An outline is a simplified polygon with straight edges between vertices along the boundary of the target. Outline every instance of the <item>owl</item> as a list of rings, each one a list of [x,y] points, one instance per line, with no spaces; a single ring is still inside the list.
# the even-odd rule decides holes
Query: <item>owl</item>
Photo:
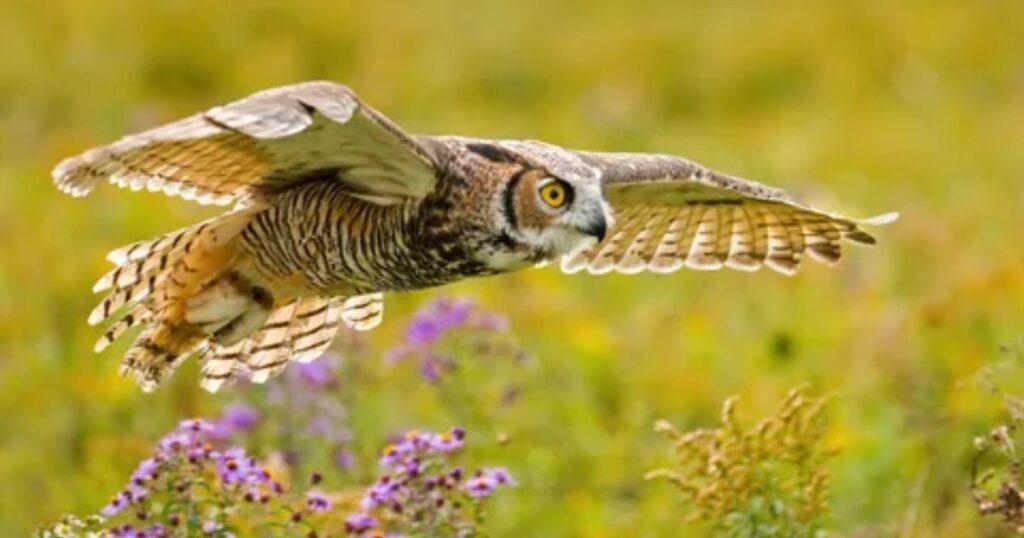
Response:
[[[751,272],[763,266],[788,275],[795,272],[804,254],[829,264],[838,260],[843,241],[872,245],[876,240],[862,227],[894,221],[895,213],[858,221],[814,209],[777,189],[710,170],[689,160],[663,155],[574,151],[543,142],[408,134],[340,84],[318,80],[266,90],[64,160],[52,172],[58,189],[82,197],[107,177],[116,186],[167,193],[200,203],[231,206],[223,215],[112,251],[108,257],[115,267],[98,281],[93,290],[109,292],[87,319],[93,325],[123,311],[95,345],[98,352],[134,326],[143,326],[123,359],[121,371],[151,391],[190,355],[199,356],[203,388],[213,391],[240,377],[260,383],[281,372],[290,361],[309,361],[323,353],[341,324],[360,331],[376,327],[382,319],[384,293],[435,287],[467,278],[505,273],[555,261],[566,273],[667,273],[682,268],[712,270],[727,267]]]

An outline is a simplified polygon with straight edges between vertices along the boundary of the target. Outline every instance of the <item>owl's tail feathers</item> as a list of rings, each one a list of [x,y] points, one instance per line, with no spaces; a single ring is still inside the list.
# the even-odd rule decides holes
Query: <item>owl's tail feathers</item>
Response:
[[[152,390],[190,354],[203,349],[212,335],[229,344],[240,340],[263,325],[270,311],[272,300],[266,292],[249,284],[233,270],[239,258],[239,235],[255,214],[256,209],[241,209],[153,239],[136,243],[111,252],[108,259],[118,266],[97,282],[93,291],[110,290],[109,294],[89,315],[89,324],[98,324],[123,308],[128,307],[127,313],[110,327],[96,344],[95,351],[101,351],[132,327],[146,324],[122,361],[122,374],[131,374],[145,391]]]

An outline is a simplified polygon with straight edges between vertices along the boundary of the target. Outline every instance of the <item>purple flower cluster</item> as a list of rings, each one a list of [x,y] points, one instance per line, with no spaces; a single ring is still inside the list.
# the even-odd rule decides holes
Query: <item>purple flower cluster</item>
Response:
[[[434,343],[446,332],[464,326],[469,319],[474,305],[467,300],[455,301],[440,299],[427,304],[415,314],[406,331],[406,342],[413,345],[429,345]]]
[[[385,447],[379,463],[385,472],[366,492],[361,502],[362,511],[349,516],[346,522],[346,531],[353,536],[364,537],[381,535],[382,531],[379,521],[387,521],[393,526],[427,532],[431,535],[453,531],[460,533],[468,532],[478,524],[479,510],[467,511],[468,506],[479,508],[480,503],[500,488],[516,484],[511,475],[504,468],[488,468],[480,470],[467,479],[462,468],[450,466],[448,459],[464,447],[465,431],[458,427],[444,433],[409,432],[399,441]]]
[[[186,420],[159,441],[153,455],[141,461],[132,474],[127,486],[99,512],[104,518],[112,518],[126,512],[145,522],[152,517],[162,516],[164,521],[151,523],[147,528],[125,523],[106,530],[112,536],[131,538],[159,538],[172,535],[179,535],[187,521],[202,520],[197,529],[205,533],[214,533],[223,528],[224,510],[210,512],[201,508],[205,504],[222,507],[227,503],[254,503],[265,504],[281,498],[284,489],[259,462],[242,448],[234,447],[221,448],[225,421]],[[172,504],[193,512],[165,511]],[[153,504],[150,498],[159,495],[166,496]],[[315,502],[317,510],[323,510],[323,502]]]
[[[217,429],[213,424],[200,420],[186,420],[181,423],[178,428],[161,439],[153,456],[143,460],[132,474],[127,487],[113,498],[101,511],[102,516],[111,517],[131,506],[136,508],[141,519],[145,513],[145,503],[152,489],[165,489],[168,485],[185,496],[192,483],[202,477],[207,466],[212,466],[221,485],[244,488],[246,498],[266,502],[270,494],[280,493],[281,487],[257,461],[242,449],[237,447],[224,450],[216,450],[211,443],[215,442]]]
[[[362,513],[355,513],[347,517],[345,521],[345,528],[347,533],[355,535],[363,535],[378,529],[379,522],[368,514]]]
[[[331,496],[316,489],[287,492],[258,461],[241,448],[224,446],[220,436],[225,421],[186,420],[157,443],[154,454],[138,463],[127,486],[103,508],[101,515],[85,519],[66,518],[40,535],[55,538],[80,535],[125,538],[165,538],[203,535],[224,538],[241,535],[321,536],[336,528],[337,516]],[[364,492],[359,510],[343,520],[346,535],[362,538],[398,538],[415,535],[438,536],[466,536],[476,533],[483,521],[485,503],[496,491],[516,484],[507,469],[492,466],[469,474],[451,461],[465,448],[466,432],[460,427],[441,433],[411,431],[385,447],[378,463],[384,473]],[[310,474],[309,484],[317,489],[325,478],[318,472]]]
[[[399,471],[417,467],[422,459],[429,456],[446,454],[454,452],[462,448],[466,432],[460,428],[454,428],[448,432],[440,434],[434,433],[421,433],[417,431],[408,432],[400,442],[388,445],[384,450],[380,460],[380,464],[383,468]]]
[[[326,496],[319,492],[315,491],[309,491],[306,496],[306,500],[307,508],[313,513],[325,512],[331,509],[332,503]]]
[[[446,298],[438,298],[424,305],[413,317],[406,330],[404,341],[388,351],[385,357],[391,363],[411,357],[418,357],[420,361],[420,372],[428,381],[437,382],[445,370],[453,368],[455,363],[454,357],[437,349],[444,336],[459,330],[473,330],[487,333],[502,332],[508,330],[508,320],[501,315],[481,309],[473,301],[466,299],[454,300]]]
[[[223,485],[259,486],[268,485],[273,483],[268,472],[258,463],[256,459],[246,453],[244,449],[233,447],[219,453],[213,453],[211,458]]]
[[[473,301],[466,299],[454,300],[446,298],[438,298],[427,304],[415,314],[406,331],[406,343],[410,345],[432,345],[448,332],[462,328],[470,328],[497,331],[507,330],[509,324],[505,318],[497,314],[481,310]]]

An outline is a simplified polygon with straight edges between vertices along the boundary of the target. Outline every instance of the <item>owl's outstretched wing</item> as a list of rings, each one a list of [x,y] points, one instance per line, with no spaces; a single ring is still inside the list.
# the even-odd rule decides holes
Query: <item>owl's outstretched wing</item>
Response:
[[[625,274],[643,271],[668,272],[684,267],[701,270],[715,270],[724,267],[753,271],[765,265],[784,274],[794,274],[804,253],[820,261],[834,264],[840,257],[842,240],[874,245],[875,239],[860,225],[880,225],[894,220],[899,216],[893,213],[862,220],[849,219],[812,208],[797,201],[783,191],[754,182],[727,176],[680,158],[656,155],[579,152],[580,158],[601,171],[606,196],[616,215],[616,224],[603,242],[589,249],[564,257],[561,266],[567,272],[587,271],[598,274],[616,270]]]
[[[437,166],[430,151],[382,115],[360,101],[349,88],[332,82],[308,82],[261,91],[242,99],[142,133],[131,135],[107,146],[96,148],[61,162],[53,171],[54,182],[61,190],[75,196],[84,196],[106,177],[117,186],[158,191],[205,203],[225,204],[279,190],[294,182],[331,173],[366,199],[386,204],[398,198],[423,196],[435,187]]]

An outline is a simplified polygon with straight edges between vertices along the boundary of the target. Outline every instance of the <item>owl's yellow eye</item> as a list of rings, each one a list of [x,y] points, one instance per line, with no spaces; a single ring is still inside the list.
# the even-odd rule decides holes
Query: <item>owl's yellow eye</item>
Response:
[[[538,194],[545,203],[553,208],[557,209],[566,205],[570,198],[570,193],[568,185],[560,181],[554,181],[541,187]]]

